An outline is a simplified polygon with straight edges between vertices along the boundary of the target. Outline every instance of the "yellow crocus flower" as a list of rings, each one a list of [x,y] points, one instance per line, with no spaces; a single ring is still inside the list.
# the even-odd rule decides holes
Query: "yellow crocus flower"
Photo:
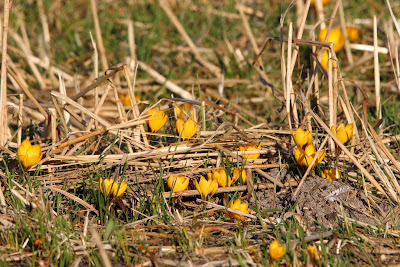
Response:
[[[39,144],[33,145],[32,146],[29,140],[24,140],[18,148],[17,151],[17,155],[24,169],[27,170],[38,163],[39,163],[42,158],[43,154],[42,154],[40,145]]]
[[[340,123],[338,127],[335,129],[332,125],[331,130],[342,143],[345,144],[350,141],[353,135],[353,130],[354,126],[353,123],[351,123],[345,126],[343,123]]]
[[[334,51],[336,52],[340,50],[344,47],[345,39],[343,35],[340,27],[338,27],[336,28],[331,30],[327,41],[328,43],[332,42],[334,45]],[[319,40],[320,42],[324,42],[327,32],[328,28],[327,27],[323,29],[322,29],[319,34]]]
[[[208,179],[212,179],[217,181],[219,186],[224,187],[229,186],[227,187],[231,186],[232,182],[232,181],[227,174],[225,169],[221,168],[220,169],[216,169],[211,172],[207,172],[207,175]]]
[[[296,132],[292,131],[292,136],[295,141],[296,145],[303,148],[307,145],[311,144],[312,140],[312,135],[310,131],[308,130],[304,131],[301,127],[297,129]]]
[[[286,251],[284,246],[280,245],[279,244],[278,240],[275,240],[270,244],[269,249],[270,261],[271,263],[278,259],[282,257],[286,254]]]
[[[118,197],[124,193],[126,191],[127,187],[127,183],[124,181],[121,182],[120,185],[117,183],[111,178],[106,179],[100,178],[100,182],[99,187],[100,185],[100,191],[104,194],[109,197]]]
[[[328,180],[332,182],[332,181],[336,179],[340,179],[341,177],[341,172],[334,168],[332,168],[329,170],[325,169],[321,174],[321,177]]]
[[[159,112],[156,108],[154,108],[149,110],[145,113],[148,115],[147,125],[148,124],[150,128],[152,133],[155,133],[161,129],[165,124],[168,118],[164,111],[160,110]]]
[[[121,102],[122,102],[124,106],[131,106],[130,99],[130,98],[129,94],[121,94],[120,96]],[[141,99],[141,97],[137,95],[135,97],[136,101],[140,101]]]
[[[195,186],[198,191],[201,195],[202,200],[205,200],[209,197],[207,196],[211,196],[215,194],[218,188],[218,182],[215,180],[211,179],[207,180],[202,176],[199,181],[198,183],[196,179],[195,182]]]
[[[170,175],[168,178],[167,184],[169,189],[173,191],[181,191],[186,190],[189,184],[189,178],[188,178],[184,176],[176,176]]]
[[[314,246],[310,244],[308,244],[307,247],[307,251],[312,260],[315,260],[313,261],[318,262],[320,253],[315,247],[316,246]]]
[[[180,107],[179,106],[175,106],[176,117],[179,119],[183,119],[184,117],[184,113]],[[187,113],[191,107],[191,104],[189,103],[185,103],[184,106],[184,111]],[[194,110],[192,110],[189,115],[191,117],[195,116],[194,115]]]
[[[237,199],[237,200],[231,202],[230,207],[232,209],[245,213],[249,214],[249,212],[248,208],[249,204],[247,203],[241,203],[241,199]],[[232,213],[230,213],[230,216],[239,220],[241,220],[243,221],[248,219],[244,216],[238,214]]]
[[[308,167],[311,163],[316,154],[316,152],[315,148],[313,144],[308,144],[304,150],[300,147],[296,147],[294,150],[294,156],[299,165],[303,167]],[[313,167],[318,164],[322,161],[325,155],[326,151],[324,149],[318,156],[318,158],[315,163]]]
[[[182,119],[178,119],[176,122],[176,129],[179,135],[181,135],[182,139],[185,140],[185,139],[193,137],[196,133],[198,128],[198,126],[196,122],[194,122],[192,118],[190,118],[184,122]]]
[[[347,37],[350,42],[354,42],[358,40],[359,37],[359,33],[357,28],[353,27],[346,27],[346,31]]]
[[[232,174],[232,183],[233,183],[238,180],[241,175],[243,183],[244,184],[246,184],[247,180],[247,173],[244,168],[241,172],[240,169],[236,168],[234,168]]]
[[[261,150],[261,146],[256,146],[251,144],[247,144],[247,145],[239,147],[239,151],[256,151]],[[246,154],[240,155],[245,159],[258,159],[260,156],[260,154],[258,153],[254,154],[250,154],[244,155]]]

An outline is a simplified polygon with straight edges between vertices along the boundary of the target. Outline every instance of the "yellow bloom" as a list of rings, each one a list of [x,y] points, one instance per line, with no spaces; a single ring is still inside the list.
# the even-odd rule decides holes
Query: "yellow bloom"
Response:
[[[231,202],[230,207],[232,209],[245,213],[249,214],[249,212],[248,208],[249,204],[247,203],[241,203],[241,199],[237,199],[237,200]],[[239,220],[241,220],[243,221],[248,219],[244,216],[238,214],[232,213],[230,213],[230,216]]]
[[[296,145],[303,148],[304,147],[307,145],[311,144],[312,140],[312,135],[310,131],[308,130],[304,131],[301,127],[297,129],[296,132],[292,131],[292,136],[295,141]]]
[[[324,69],[326,71],[328,71],[328,69],[329,55],[328,51],[324,49],[325,50],[322,55],[319,61],[321,65]],[[315,52],[317,53],[320,51],[318,50]]]
[[[170,175],[168,178],[167,184],[169,189],[173,191],[181,191],[186,190],[189,184],[189,178],[188,178],[184,176],[176,176]]]
[[[227,187],[231,186],[232,182],[232,181],[228,176],[225,169],[221,168],[220,169],[216,169],[211,172],[207,172],[207,176],[209,180],[210,178],[217,181],[219,186],[224,187],[229,186]]]
[[[111,178],[106,179],[100,178],[100,182],[99,187],[100,185],[100,191],[107,196],[112,197],[118,197],[124,193],[126,191],[127,187],[127,183],[124,181],[122,181],[120,185],[117,183]]]
[[[210,179],[208,181],[202,176],[199,181],[198,183],[196,179],[195,182],[195,186],[198,191],[201,195],[202,200],[205,200],[209,197],[207,196],[211,196],[215,194],[218,188],[218,183],[216,180]]]
[[[232,183],[233,183],[240,178],[241,175],[242,178],[243,184],[246,184],[247,178],[247,173],[244,168],[240,173],[240,169],[236,168],[234,168],[232,174]]]
[[[350,42],[354,42],[358,40],[359,36],[359,33],[357,28],[351,27],[346,27],[346,32],[348,39]]]
[[[130,98],[129,94],[121,94],[120,97],[121,101],[123,104],[123,105],[127,106],[131,106],[130,99]],[[141,99],[141,97],[136,95],[135,97],[136,101],[140,101]]]
[[[341,177],[341,172],[334,168],[332,168],[329,170],[325,169],[321,174],[321,177],[328,180],[332,182],[332,181],[336,179],[340,179]]]
[[[319,251],[315,248],[316,247],[310,244],[308,244],[307,249],[307,251],[311,258],[312,259],[315,261],[318,261],[319,259],[320,252],[316,252]]]
[[[26,170],[40,162],[40,159],[41,161],[43,155],[41,151],[41,148],[39,144],[33,145],[32,146],[29,140],[24,140],[18,148],[17,151],[17,155],[23,166],[25,170]]]
[[[176,122],[176,129],[179,135],[181,135],[182,139],[190,138],[194,136],[196,134],[198,127],[197,123],[192,120],[194,119],[190,118],[184,122],[183,121],[182,119],[178,119]]]
[[[180,107],[179,106],[175,106],[175,110],[177,118],[179,119],[183,119],[184,117],[184,113]],[[184,111],[187,113],[191,107],[191,104],[189,103],[185,103],[184,106]],[[194,110],[192,110],[189,115],[191,117],[195,116],[194,115]]]
[[[330,2],[330,0],[321,0],[322,5],[324,6],[329,4]],[[315,0],[311,0],[311,4],[315,5]]]
[[[247,146],[241,146],[239,147],[239,151],[256,151],[261,150],[261,146],[255,147],[257,146],[250,144],[245,145]],[[240,155],[245,159],[255,159],[259,158],[260,154],[258,153],[254,154]]]
[[[149,110],[145,113],[149,116],[147,122],[152,132],[153,133],[154,133],[160,130],[165,124],[168,118],[164,111],[160,110],[159,112],[156,108],[154,108]]]
[[[272,262],[284,256],[286,253],[285,247],[280,245],[279,244],[278,240],[275,240],[270,244],[269,248],[270,262]]]
[[[340,50],[344,47],[344,44],[345,40],[340,27],[338,27],[336,28],[331,30],[327,41],[328,43],[331,42],[334,44],[334,51],[336,52]],[[324,42],[327,32],[328,28],[327,27],[323,29],[322,29],[319,34],[319,40],[320,42]]]
[[[308,144],[304,150],[300,147],[296,147],[294,150],[294,156],[298,164],[303,167],[308,167],[311,163],[316,154],[316,152],[315,148],[313,144]],[[326,150],[323,150],[319,155],[313,167],[318,164],[322,161],[325,155]]]
[[[332,125],[331,130],[342,143],[345,144],[350,141],[353,135],[353,123],[351,123],[346,126],[342,123],[340,123],[338,127],[335,129]]]

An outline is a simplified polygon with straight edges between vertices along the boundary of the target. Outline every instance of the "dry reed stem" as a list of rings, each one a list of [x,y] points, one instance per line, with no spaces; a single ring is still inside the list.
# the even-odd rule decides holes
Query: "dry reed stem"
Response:
[[[7,143],[8,128],[7,105],[7,59],[8,37],[8,33],[9,17],[12,4],[12,0],[4,0],[3,24],[2,39],[2,46],[1,48],[2,52],[1,71],[0,94],[0,127],[3,131],[0,131],[0,145],[3,146]]]
[[[91,9],[93,17],[96,35],[96,38],[98,42],[100,55],[101,55],[101,60],[103,71],[106,71],[109,67],[107,60],[106,53],[103,43],[103,42],[100,25],[97,10],[97,5],[95,0],[92,0],[90,1],[91,5]]]
[[[302,15],[299,27],[297,33],[297,39],[301,39],[302,38],[305,25],[306,21],[308,15],[311,2],[311,0],[307,0],[304,7],[303,12],[302,10]],[[298,54],[299,48],[296,43],[295,41],[294,43],[294,47],[292,57],[291,70],[291,72],[292,74],[295,66],[296,60]],[[302,2],[303,4],[303,0],[299,0],[298,2]]]
[[[289,21],[288,43],[286,69],[285,79],[286,87],[285,85],[286,92],[285,96],[286,106],[287,117],[288,121],[289,129],[292,130],[292,125],[291,114],[293,114],[293,118],[295,117],[294,114],[295,114],[297,110],[293,109],[293,113],[291,113],[291,108],[290,110],[291,105],[292,93],[293,92],[291,80],[291,66],[292,46],[292,36],[293,32],[292,21]],[[297,128],[297,124],[295,127]]]
[[[65,191],[54,186],[42,186],[46,189],[60,193],[69,198],[77,202],[83,206],[91,211],[93,211],[98,217],[99,215],[99,214],[95,207],[78,197],[72,194]]]
[[[193,100],[193,96],[188,92],[180,87],[174,83],[168,80],[163,76],[146,64],[142,62],[139,62],[139,68],[147,72],[150,76],[154,78],[156,82],[163,85],[168,89],[181,97],[186,99]]]
[[[106,81],[117,73],[122,70],[124,65],[117,67],[108,69],[111,71],[111,72],[102,77],[98,79],[94,82],[80,91],[75,95],[72,97],[70,98],[75,101],[87,94],[87,93],[100,85],[104,82]]]
[[[391,5],[389,1],[390,0],[386,0],[387,5],[391,16],[392,20],[399,35],[400,38],[400,25],[395,16],[391,7]]]
[[[221,70],[218,67],[204,59],[199,52],[198,49],[189,36],[186,32],[184,28],[168,5],[168,3],[164,0],[159,0],[159,4],[176,28],[190,48],[195,58],[214,75],[220,78],[221,74]],[[187,98],[190,99],[192,98]]]
[[[346,24],[345,19],[343,7],[343,2],[340,2],[339,9],[339,14],[340,22],[342,33],[345,39],[344,49],[345,49],[347,60],[349,65],[353,65],[354,63],[354,62],[350,47],[350,43],[348,39],[346,28]]]
[[[16,42],[20,48],[22,50],[28,64],[33,74],[37,80],[39,84],[41,89],[45,89],[45,82],[38,69],[35,63],[33,62],[32,58],[33,52],[27,47],[31,47],[25,44],[21,37],[21,36],[14,32],[13,33],[12,31],[11,36]]]
[[[91,40],[93,47],[93,58],[94,72],[93,70],[94,75],[94,79],[97,80],[99,75],[98,56],[98,52],[96,44],[91,33],[89,31]],[[99,99],[98,87],[97,86],[94,90],[94,102],[97,103],[98,103]],[[95,127],[98,128],[98,126],[96,123]]]
[[[374,17],[373,31],[374,43],[374,72],[375,90],[375,94],[376,100],[375,98],[376,110],[376,116],[379,120],[380,119],[382,118],[382,114],[380,106],[381,105],[380,96],[381,95],[380,90],[380,77],[379,64],[379,60],[377,48],[378,47],[377,30],[377,20],[375,15]]]
[[[99,250],[100,256],[102,259],[103,263],[105,267],[111,267],[113,266],[104,247],[104,245],[99,235],[95,229],[93,228],[90,229],[92,239],[96,245]]]
[[[39,14],[42,26],[44,40],[47,47],[48,48],[50,44],[50,33],[49,28],[48,21],[45,10],[44,9],[43,0],[38,0],[37,3]]]
[[[327,27],[326,26],[326,25],[324,17],[323,7],[322,0],[315,0],[314,4],[315,10],[317,14],[318,20],[321,21],[321,30]]]
[[[7,68],[7,71],[10,75],[17,83],[23,91],[38,109],[40,113],[44,116],[45,120],[48,121],[48,116],[45,110],[44,109],[33,95],[28,88],[26,88],[22,82],[21,83],[19,79],[17,76],[11,69]]]
[[[258,168],[253,169],[259,174],[266,178],[267,179],[274,183],[274,185],[278,185],[280,187],[284,187],[284,186],[281,182],[276,179],[278,178],[274,178],[265,172]],[[248,176],[251,177],[253,176]],[[249,167],[248,169],[250,169]]]
[[[138,62],[135,66],[134,71],[134,78],[133,85],[132,85],[129,74],[128,68],[124,65],[124,72],[127,83],[128,83],[129,93],[131,105],[133,112],[133,119],[137,119],[140,117],[140,113],[135,95],[135,87],[137,72],[138,66]],[[149,145],[149,142],[145,133],[145,129],[142,123],[139,127],[143,140],[144,144],[147,146]]]
[[[17,139],[17,146],[19,147],[20,143],[21,145],[22,137],[23,119],[23,110],[24,100],[24,96],[23,94],[19,94],[19,101],[18,118],[18,122]]]
[[[242,21],[243,27],[248,38],[249,39],[254,51],[256,55],[260,53],[260,50],[258,46],[252,31],[250,27],[249,23],[244,13],[244,6],[241,4],[236,4],[235,7],[239,12],[240,17]],[[258,60],[260,66],[264,69],[264,64],[261,58],[261,56]]]

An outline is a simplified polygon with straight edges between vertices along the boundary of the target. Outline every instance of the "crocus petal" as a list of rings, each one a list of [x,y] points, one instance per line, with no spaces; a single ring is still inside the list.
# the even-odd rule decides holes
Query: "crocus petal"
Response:
[[[316,162],[316,164],[319,164],[324,158],[326,153],[325,149],[319,153],[318,158]]]
[[[294,139],[297,146],[303,147],[311,143],[312,141],[312,135],[310,131],[304,131],[301,127],[299,128],[298,128],[296,132],[292,131],[292,135]]]
[[[149,110],[145,113],[149,116],[147,122],[152,132],[154,133],[160,130],[165,124],[168,118],[164,111],[160,110],[161,111],[156,111],[158,110],[154,108]]]
[[[272,262],[282,257],[286,254],[286,250],[285,250],[284,246],[279,245],[279,242],[276,240],[275,240],[270,244],[269,249],[269,254]]]
[[[122,181],[118,187],[118,184],[116,183],[114,183],[113,190],[113,195],[116,197],[118,197],[122,195],[126,190],[128,185],[127,184],[125,181]]]

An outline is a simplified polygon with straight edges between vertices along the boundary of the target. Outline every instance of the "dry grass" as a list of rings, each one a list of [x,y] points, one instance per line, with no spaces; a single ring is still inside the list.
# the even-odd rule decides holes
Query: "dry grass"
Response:
[[[334,2],[318,10],[308,0],[279,4],[275,1],[244,1],[238,5],[228,1],[130,1],[126,4],[120,3],[71,1],[65,7],[61,1],[41,1],[13,4],[8,25],[8,2],[4,7],[2,58],[0,114],[0,178],[0,258],[3,265],[85,266],[90,265],[170,266],[217,265],[270,265],[268,247],[275,238],[285,245],[287,254],[277,262],[289,265],[398,265],[400,216],[399,112],[400,72],[399,62],[400,32],[398,25],[400,6],[393,3],[371,4],[367,20],[363,4]],[[220,187],[215,195],[206,201],[201,199],[193,183],[209,171],[224,167],[230,175],[235,168],[246,170],[248,180],[244,185],[241,179],[229,187]],[[294,161],[291,131],[300,127],[311,130],[318,154],[326,150],[325,159],[316,167],[303,169]],[[315,41],[321,25],[346,27],[355,24],[361,34],[357,44],[346,42],[344,51],[335,52],[331,43]],[[199,127],[195,137],[184,140],[175,131],[176,113],[174,107],[192,103],[184,118],[192,114]],[[25,172],[16,154],[18,146],[27,138],[41,146],[44,159]],[[100,193],[99,177],[128,182],[128,189],[121,197],[111,200]],[[159,132],[151,134],[146,113],[152,106],[165,111],[169,120]],[[348,145],[344,146],[329,128],[340,123],[355,123],[354,137]],[[169,192],[166,181],[169,175],[183,175],[191,179],[189,189],[182,192]],[[320,177],[322,170],[337,167],[343,175],[342,179],[331,183]],[[229,204],[238,197],[251,204],[249,214],[230,209]],[[320,65],[316,49],[328,49],[331,56],[326,72]],[[245,144],[260,145],[259,159],[246,159],[252,152],[238,151]],[[308,244],[315,244],[321,252],[317,262],[312,260],[306,249]],[[129,94],[131,101],[130,106],[123,106],[120,94]],[[247,221],[234,221],[232,214],[245,216]],[[338,157],[335,152],[335,143],[344,151]],[[385,17],[379,11],[384,4],[389,15]]]

